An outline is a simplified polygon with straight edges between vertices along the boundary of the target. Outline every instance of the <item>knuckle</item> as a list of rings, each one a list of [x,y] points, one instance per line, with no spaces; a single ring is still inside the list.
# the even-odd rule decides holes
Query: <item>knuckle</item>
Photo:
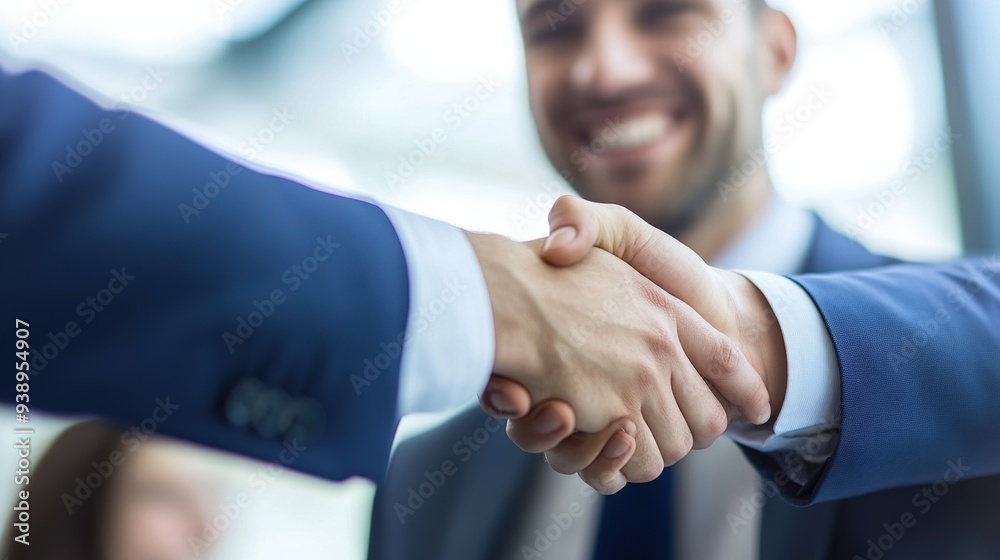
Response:
[[[725,379],[731,377],[738,371],[743,357],[742,352],[732,340],[727,337],[721,337],[718,341],[713,350],[710,365],[710,373],[714,379]]]
[[[579,476],[586,484],[590,486],[596,491],[604,495],[612,493],[610,485],[613,484],[614,477],[614,473],[610,471],[598,471],[589,469],[580,472]]]
[[[703,449],[708,447],[725,432],[728,426],[728,415],[722,406],[717,403],[711,407],[707,414],[704,425],[698,437],[693,437],[693,449]]]
[[[672,466],[689,454],[694,445],[693,435],[689,432],[685,432],[675,444],[664,450],[663,457],[663,462],[665,466]]]
[[[639,470],[636,475],[636,482],[650,482],[659,477],[666,465],[662,462],[655,465],[649,465],[640,469]]]
[[[709,419],[709,432],[712,436],[715,439],[722,435],[728,427],[728,414],[722,405],[716,403],[712,408]]]
[[[654,361],[644,361],[636,366],[635,371],[635,377],[639,390],[643,391],[654,385],[659,377],[659,367]]]
[[[663,357],[676,357],[684,355],[682,346],[674,330],[668,325],[661,322],[657,322],[647,331],[648,343],[652,350],[654,356],[658,358]]]
[[[613,216],[617,219],[621,221],[626,221],[630,219],[634,214],[627,208],[618,204],[608,203],[604,205]]]
[[[651,281],[641,279],[639,288],[644,297],[658,309],[657,315],[661,316],[665,315],[673,317],[678,313],[677,304],[676,300],[668,295],[663,289]]]
[[[661,458],[652,458],[639,462],[633,461],[628,465],[627,480],[631,482],[643,483],[653,481],[661,475],[666,465]]]
[[[553,221],[557,219],[568,219],[573,217],[579,209],[578,202],[575,197],[568,195],[563,195],[556,200],[548,215],[549,220]]]

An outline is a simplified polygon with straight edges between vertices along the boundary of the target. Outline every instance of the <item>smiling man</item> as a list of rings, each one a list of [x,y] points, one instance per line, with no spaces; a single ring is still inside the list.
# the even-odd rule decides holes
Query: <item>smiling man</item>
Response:
[[[740,185],[720,188],[728,180],[733,165],[739,166],[754,150],[762,147],[760,113],[764,100],[779,89],[794,56],[795,35],[786,17],[778,11],[763,10],[760,0],[586,1],[565,17],[565,2],[521,0],[518,4],[525,47],[530,105],[541,143],[550,160],[585,198],[624,205],[648,222],[676,236],[709,260],[717,255],[758,217],[770,197],[770,182],[763,170]]]
[[[453,445],[484,425],[483,412],[472,408],[433,431],[399,445],[375,503],[370,557],[374,560],[407,558],[470,559],[583,559],[780,560],[860,558],[979,558],[1000,548],[995,526],[1000,482],[994,477],[948,483],[948,494],[927,511],[913,504],[924,488],[906,487],[796,509],[777,496],[810,495],[814,479],[836,450],[844,407],[837,358],[829,347],[818,355],[788,357],[788,383],[783,406],[774,423],[764,430],[734,423],[725,439],[678,462],[653,483],[630,485],[612,497],[597,496],[577,478],[555,474],[537,457],[524,456],[504,438],[494,438],[457,464],[457,470],[416,515],[400,518],[395,509],[435,466],[454,456]],[[552,165],[586,199],[622,205],[681,241],[719,268],[761,270],[784,275],[866,268],[890,264],[890,259],[873,255],[829,228],[817,216],[777,198],[762,158],[775,148],[763,140],[762,112],[765,101],[781,89],[796,58],[796,33],[788,17],[759,0],[517,0],[526,57],[528,100],[541,144]],[[783,466],[761,480],[732,440]],[[821,336],[821,325],[804,325],[785,336]],[[821,105],[830,93],[819,89],[811,103]]]

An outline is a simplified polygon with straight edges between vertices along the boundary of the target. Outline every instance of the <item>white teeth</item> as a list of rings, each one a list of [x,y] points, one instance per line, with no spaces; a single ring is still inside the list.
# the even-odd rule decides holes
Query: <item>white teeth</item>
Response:
[[[630,150],[650,144],[664,137],[670,132],[671,122],[667,117],[661,114],[651,114],[630,119],[623,122],[608,122],[607,126],[591,132],[594,139],[600,138],[605,141],[608,151],[619,151]]]

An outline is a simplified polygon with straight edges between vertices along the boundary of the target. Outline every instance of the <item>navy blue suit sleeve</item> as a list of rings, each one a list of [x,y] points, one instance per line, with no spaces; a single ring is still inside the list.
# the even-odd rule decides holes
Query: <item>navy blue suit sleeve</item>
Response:
[[[390,222],[377,206],[309,189],[294,182],[248,170],[135,113],[105,110],[44,74],[35,72],[14,76],[0,73],[0,309],[11,351],[16,318],[30,323],[30,410],[100,414],[134,430],[122,437],[130,443],[155,432],[267,461],[276,461],[331,480],[357,475],[378,479],[384,474],[395,425],[399,352],[386,352],[404,337],[408,302],[407,270],[402,248]],[[0,385],[2,401],[15,401],[13,378]]]
[[[825,321],[836,350],[842,377],[842,418],[838,443],[833,455],[802,485],[789,480],[780,469],[790,470],[781,457],[746,451],[767,480],[774,480],[785,498],[798,506],[856,496],[888,488],[931,483],[942,480],[1000,474],[1000,334],[1000,260],[994,257],[938,266],[893,266],[870,271],[823,275],[807,275],[793,278],[811,295]]]

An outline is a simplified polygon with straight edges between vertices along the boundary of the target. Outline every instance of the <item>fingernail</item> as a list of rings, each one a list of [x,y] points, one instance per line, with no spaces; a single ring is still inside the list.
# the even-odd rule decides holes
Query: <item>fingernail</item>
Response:
[[[630,445],[628,441],[626,441],[624,437],[614,437],[614,435],[605,447],[603,454],[605,458],[612,460],[619,458],[627,452]]]
[[[756,424],[759,425],[766,423],[770,419],[771,415],[771,409],[770,405],[768,405],[764,414],[757,420]]]
[[[512,416],[515,406],[507,396],[501,392],[497,391],[490,391],[485,396],[485,400],[496,413],[502,416]]]
[[[575,238],[577,234],[576,229],[571,226],[565,226],[556,230],[550,234],[543,246],[543,252],[547,251],[551,248],[566,245],[572,242]]]
[[[553,433],[562,428],[563,423],[560,417],[550,408],[546,408],[541,411],[534,417],[534,424],[535,430],[540,434],[545,435]]]

